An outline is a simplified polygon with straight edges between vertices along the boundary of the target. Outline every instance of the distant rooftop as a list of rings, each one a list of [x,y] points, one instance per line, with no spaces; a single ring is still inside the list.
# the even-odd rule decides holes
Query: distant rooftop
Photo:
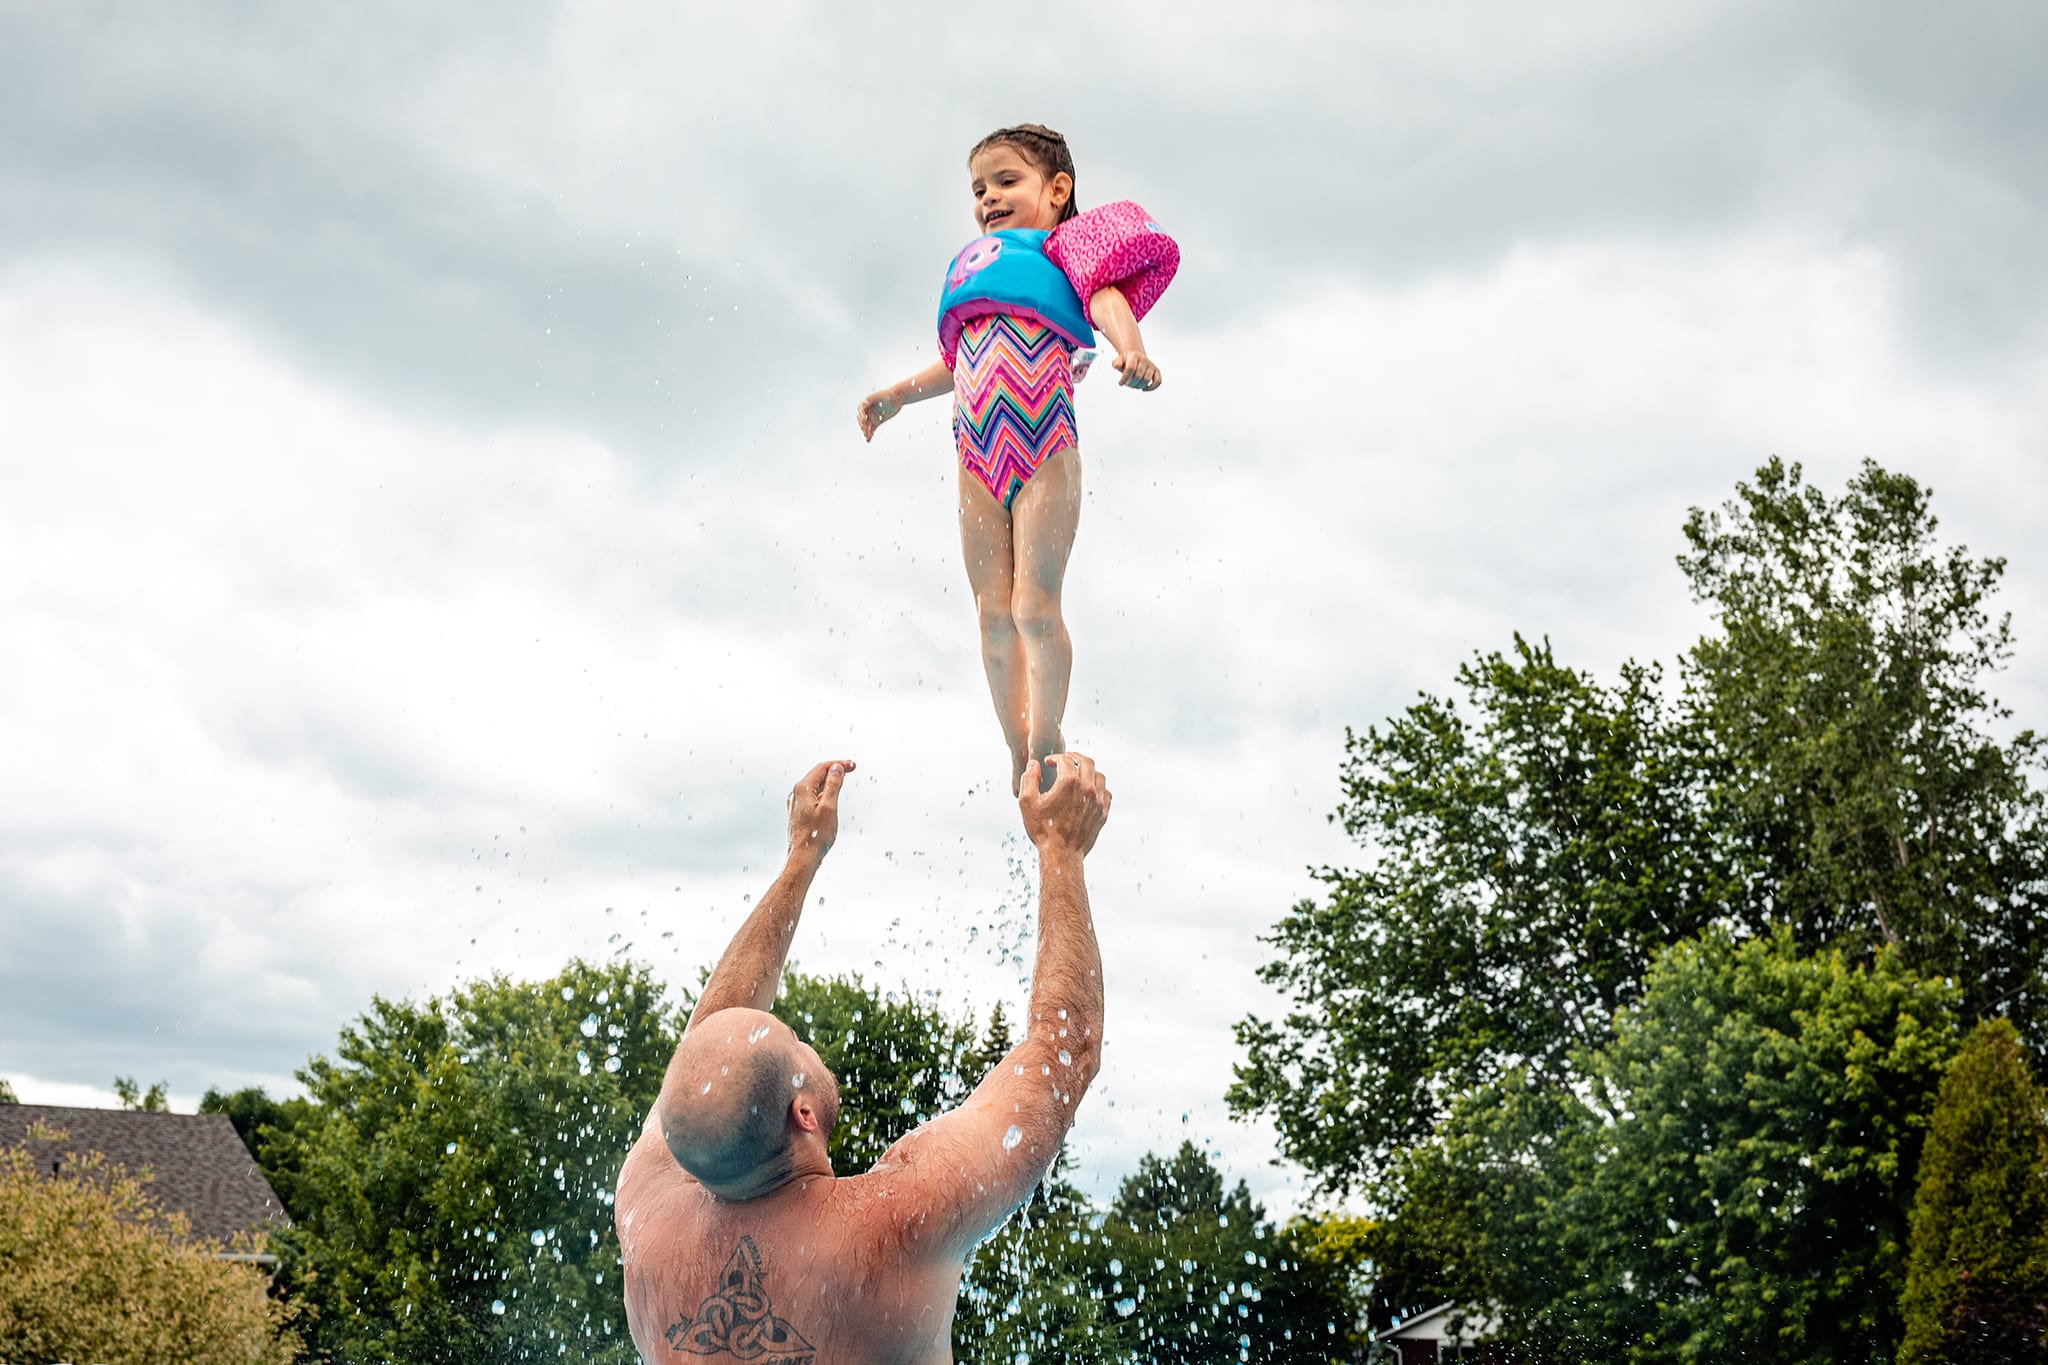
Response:
[[[53,1165],[95,1151],[137,1175],[147,1166],[154,1178],[143,1188],[159,1208],[184,1214],[195,1237],[222,1241],[240,1232],[290,1226],[283,1206],[236,1133],[226,1114],[185,1114],[0,1103],[0,1147],[30,1146],[41,1174],[51,1175]],[[28,1143],[29,1128],[37,1122],[67,1132],[65,1141]]]

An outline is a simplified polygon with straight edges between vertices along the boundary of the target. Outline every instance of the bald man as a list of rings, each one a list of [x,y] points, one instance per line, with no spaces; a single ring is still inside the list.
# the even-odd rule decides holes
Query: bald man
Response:
[[[852,761],[819,764],[791,792],[787,864],[732,941],[705,986],[664,1077],[662,1091],[620,1173],[614,1214],[624,1260],[624,1296],[631,1335],[646,1362],[749,1361],[769,1365],[849,1365],[950,1362],[954,1303],[967,1254],[1021,1205],[1049,1167],[1099,1064],[1103,1005],[1100,963],[1082,867],[1106,819],[1112,797],[1090,759],[1064,753],[1044,761],[1054,780],[1043,794],[1030,782],[1018,805],[1039,858],[1041,911],[1026,1035],[959,1108],[930,1120],[895,1144],[865,1173],[837,1176],[826,1153],[840,1105],[837,1082],[811,1047],[769,1013],[809,887],[837,835],[839,796]]]

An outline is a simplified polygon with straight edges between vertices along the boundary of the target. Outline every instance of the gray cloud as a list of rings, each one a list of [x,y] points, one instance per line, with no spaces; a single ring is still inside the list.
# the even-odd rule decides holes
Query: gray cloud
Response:
[[[661,460],[726,462],[747,429],[830,387],[835,409],[857,396],[867,349],[923,354],[934,263],[966,229],[959,152],[984,124],[1028,112],[990,91],[991,32],[948,6],[881,38],[854,12],[814,6],[750,17],[573,12],[546,6],[351,9],[349,20],[253,18],[243,7],[18,7],[3,20],[0,72],[16,130],[0,161],[0,250],[14,257],[94,251],[149,257],[329,376],[460,420],[574,424]],[[1183,325],[1230,328],[1257,312],[1271,293],[1347,276],[1388,283],[1477,266],[1522,244],[1580,238],[1697,236],[1747,225],[1873,245],[1902,259],[1933,350],[1996,354],[2039,328],[2048,263],[2038,143],[2048,104],[2035,70],[2048,18],[2027,3],[1958,8],[1836,4],[1458,11],[1293,5],[1270,24],[1221,6],[1177,11],[1172,32],[1082,8],[1003,49],[1047,82],[1026,104],[1068,126],[1092,192],[1153,197],[1188,240],[1191,264],[1174,310]]]
[[[364,1003],[328,987],[319,944],[294,944],[282,917],[243,893],[201,912],[177,915],[125,913],[107,888],[71,894],[0,871],[0,955],[7,989],[0,991],[0,1056],[12,1070],[105,1087],[116,1074],[135,1075],[146,1084],[162,1079],[182,1095],[259,1076],[274,1086],[307,1055],[332,1044],[334,1019]],[[243,931],[258,922],[269,924],[271,960],[258,963],[217,932],[231,920]]]
[[[859,392],[927,358],[933,276],[967,230],[960,155],[987,126],[1042,117],[1073,138],[1085,199],[1138,196],[1173,223],[1190,265],[1147,333],[1171,378],[1155,403],[1092,381],[1081,393],[1089,496],[1067,600],[1078,652],[1069,735],[1098,750],[1120,793],[1096,891],[1118,1022],[1091,1180],[1180,1137],[1184,1109],[1256,1179],[1270,1139],[1220,1121],[1232,1013],[1260,1006],[1254,939],[1307,885],[1304,866],[1353,854],[1328,827],[1342,725],[1368,725],[1519,628],[1592,670],[1675,652],[1700,625],[1671,562],[1686,505],[1717,500],[1774,450],[1836,486],[1864,454],[1930,478],[1949,530],[1984,553],[2010,552],[2022,661],[2000,690],[2039,725],[2042,569],[2019,558],[2048,508],[2041,475],[2042,93],[2025,74],[2043,27],[2034,7],[1639,5],[1369,7],[1284,3],[1153,10],[1056,4],[1030,29],[928,5],[883,34],[823,5],[720,10],[359,6],[343,11],[0,6],[0,405],[27,460],[0,461],[0,651],[0,745],[34,780],[0,793],[0,1062],[49,1080],[168,1075],[178,1091],[287,1072],[368,1001],[497,969],[536,974],[625,943],[682,982],[715,955],[776,852],[781,791],[806,763],[848,747],[864,764],[824,912],[807,921],[801,961],[980,1005],[1018,991],[1016,841],[958,565],[943,403],[915,409],[863,447],[847,419]]]

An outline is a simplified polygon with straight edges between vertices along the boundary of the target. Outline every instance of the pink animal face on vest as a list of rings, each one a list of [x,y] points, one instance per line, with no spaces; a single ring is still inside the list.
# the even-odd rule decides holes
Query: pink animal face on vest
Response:
[[[996,259],[1000,252],[1002,243],[996,236],[984,236],[968,244],[955,259],[949,278],[949,285],[956,288],[971,275],[983,270]]]

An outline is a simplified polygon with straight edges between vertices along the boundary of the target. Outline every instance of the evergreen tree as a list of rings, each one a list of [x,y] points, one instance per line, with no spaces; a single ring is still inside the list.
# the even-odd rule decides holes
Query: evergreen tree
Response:
[[[2010,1022],[1982,1022],[1954,1060],[1942,1082],[1925,1148],[1911,1224],[1911,1252],[1903,1303],[1906,1331],[1900,1365],[1980,1365],[2048,1359],[2048,1096],[2029,1074],[2023,1049]]]

